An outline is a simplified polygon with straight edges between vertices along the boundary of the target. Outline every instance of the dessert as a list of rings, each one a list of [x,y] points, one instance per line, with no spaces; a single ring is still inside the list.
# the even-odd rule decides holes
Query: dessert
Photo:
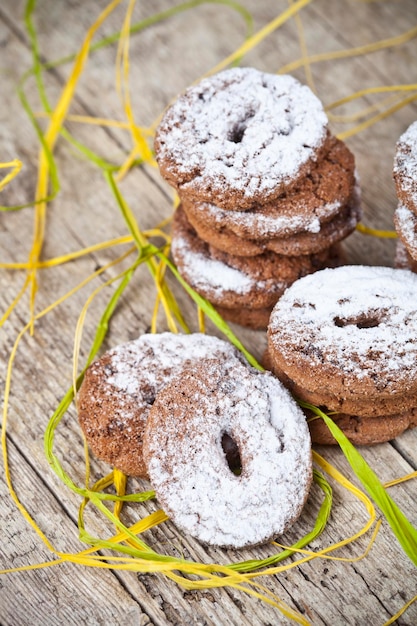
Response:
[[[273,309],[268,329],[268,363],[273,372],[301,399],[336,413],[350,416],[364,424],[366,419],[382,417],[381,425],[391,420],[395,434],[399,434],[397,426],[402,423],[400,430],[416,425],[415,411],[417,407],[417,319],[415,305],[417,294],[417,277],[409,271],[383,267],[346,266],[333,269],[325,269],[302,278],[289,287]],[[373,434],[367,434],[367,443],[375,443],[391,436],[389,429],[379,430],[378,419],[373,420]],[[352,433],[353,444],[364,441]]]
[[[179,192],[181,204],[174,221],[172,236],[172,254],[181,275],[199,293],[211,301],[226,319],[254,328],[266,328],[271,308],[286,287],[299,277],[323,267],[336,265],[341,254],[332,247],[348,236],[355,228],[361,216],[359,189],[355,177],[354,158],[345,144],[331,135],[322,105],[310,89],[291,77],[267,74],[251,68],[234,68],[205,79],[188,89],[165,113],[156,134],[155,152],[162,176]],[[269,271],[273,258],[274,272]]]
[[[144,455],[151,481],[161,505],[178,527],[207,544],[225,547],[239,548],[263,543],[282,533],[299,515],[307,497],[312,477],[310,437],[304,415],[286,389],[270,373],[260,372],[236,361],[202,360],[184,368],[158,395],[150,412],[144,435]],[[222,443],[226,434],[238,448],[242,471],[238,475],[230,468]]]
[[[122,344],[107,352],[99,359],[92,363],[86,371],[78,396],[78,409],[79,421],[89,446],[95,455],[128,475],[147,477],[147,472],[142,453],[143,434],[149,412],[156,396],[169,380],[187,361],[203,357],[224,360],[242,360],[241,354],[230,344],[214,337],[198,333],[187,335],[178,335],[170,333],[145,334],[133,341]]]

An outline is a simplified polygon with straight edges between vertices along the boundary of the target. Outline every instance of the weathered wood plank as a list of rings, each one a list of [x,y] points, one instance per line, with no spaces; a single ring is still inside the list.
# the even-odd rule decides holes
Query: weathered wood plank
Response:
[[[59,524],[73,537],[79,500],[58,481],[45,462],[42,438],[47,419],[71,383],[71,360],[73,336],[78,315],[93,286],[89,286],[37,323],[35,338],[25,337],[16,359],[10,403],[9,429],[12,453],[18,446],[17,484],[32,513],[63,546],[68,546]],[[416,593],[416,574],[385,522],[368,557],[354,564],[317,560],[260,581],[314,624],[383,623]],[[244,32],[244,22],[227,7],[207,4],[154,27],[131,39],[132,96],[138,123],[149,124],[176,94],[238,46]],[[188,593],[163,578],[126,572],[115,575],[86,571],[90,587],[98,586],[102,597],[113,594],[102,619],[132,611],[132,623],[179,624],[261,624],[289,623],[270,607],[230,589]],[[48,258],[128,232],[100,173],[60,140],[57,151],[62,190],[49,209],[44,257]],[[14,91],[18,75],[31,64],[21,19],[21,7],[15,5],[0,9],[0,42],[5,42],[0,63],[6,106],[0,105],[0,134],[5,158],[22,157],[26,170],[1,196],[5,203],[25,202],[33,197],[36,179],[37,139],[21,110]],[[378,3],[378,18],[370,21],[376,6],[353,2],[355,11],[341,13],[332,2],[313,3],[302,14],[310,53],[361,44],[366,39],[384,38],[410,28],[416,5],[411,0]],[[357,158],[366,206],[365,221],[377,227],[390,227],[395,201],[391,173],[394,143],[404,128],[417,114],[411,105],[386,121],[348,141]],[[398,50],[382,52],[346,63],[313,67],[318,93],[325,103],[369,85],[407,81],[410,62],[415,56],[415,41]],[[80,596],[76,569],[66,565],[71,575],[59,567],[47,571],[47,594],[41,595],[46,578],[43,572],[7,577],[2,596],[8,608],[7,619],[18,616],[34,624],[41,605],[54,611],[53,588],[62,600],[61,618],[71,612],[71,593]],[[41,1],[35,17],[40,33],[41,50],[52,60],[79,48],[85,29],[108,2],[91,3],[75,2],[58,3]],[[120,119],[124,117],[114,86],[114,46],[93,55],[77,92],[72,111]],[[155,289],[145,269],[136,275],[116,312],[105,348],[135,337],[149,328]],[[121,187],[142,226],[149,227],[171,213],[170,193],[155,170],[133,171]],[[203,548],[196,541],[182,536],[170,522],[145,535],[148,542],[161,551],[219,564],[242,558],[260,558],[272,552],[270,547],[235,553]],[[38,310],[118,254],[111,248],[65,266],[41,271]],[[383,481],[406,473],[415,467],[416,432],[405,434],[394,443],[362,451]],[[295,26],[290,22],[247,56],[247,63],[272,72],[300,55]],[[317,550],[356,531],[365,518],[362,506],[335,484],[335,504],[330,525],[311,547]],[[32,210],[0,216],[1,260],[24,261],[30,248],[32,233]],[[73,407],[57,430],[56,448],[65,468],[79,485],[83,483],[82,443]],[[72,124],[70,128],[80,140],[113,162],[120,162],[131,146],[125,131],[95,129]],[[353,261],[392,264],[393,243],[353,235],[346,246]],[[1,332],[0,355],[5,364],[15,337],[29,315],[26,298]],[[114,287],[99,295],[86,319],[81,355],[85,359],[100,313]],[[282,541],[290,543],[309,530],[321,498],[315,489],[301,519]],[[0,272],[0,307],[4,311],[22,285],[23,277],[16,272]],[[257,29],[287,6],[287,2],[272,3],[249,1],[244,4],[253,12]],[[411,483],[392,488],[392,493],[409,518],[416,521],[416,498]],[[43,475],[39,486],[48,504],[49,519],[42,513],[24,476],[33,476],[32,466]],[[57,68],[46,80],[53,104],[69,71],[69,65]],[[234,328],[259,359],[262,355],[266,335]],[[111,529],[100,517],[89,511],[87,516],[90,532],[105,536]],[[137,3],[135,20],[172,5],[160,0],[151,4]],[[187,297],[173,285],[192,328],[197,329],[195,312]],[[123,519],[133,521],[156,506],[152,504],[126,508]],[[349,468],[339,451],[328,449],[323,454],[350,476]],[[18,537],[6,536],[4,559],[20,554]],[[22,613],[10,614],[15,593],[29,593]],[[125,6],[105,25],[106,34],[121,28]],[[367,543],[364,539],[340,552],[344,556],[358,555]],[[398,623],[413,625],[417,620],[417,608],[412,606]],[[46,558],[35,538],[27,561]],[[9,529],[10,535],[26,530],[21,518],[15,518]],[[108,470],[104,464],[92,460],[92,477],[97,477]],[[88,623],[100,623],[101,614],[91,610]],[[29,94],[36,103],[32,81]],[[112,269],[105,276],[116,275],[118,269]],[[50,623],[58,623],[53,612]]]

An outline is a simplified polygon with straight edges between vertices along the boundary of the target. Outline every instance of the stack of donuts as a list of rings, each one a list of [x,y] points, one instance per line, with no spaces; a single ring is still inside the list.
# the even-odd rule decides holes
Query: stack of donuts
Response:
[[[397,245],[396,262],[397,267],[408,268],[415,272],[417,271],[417,151],[417,120],[402,134],[397,143],[394,164],[393,174],[399,203],[394,216],[395,227],[399,236],[399,240]]]
[[[189,89],[168,108],[158,128],[155,141],[155,152],[162,176],[177,190],[181,202],[173,220],[172,239],[172,255],[183,278],[198,292],[209,300],[226,319],[254,328],[266,328],[272,308],[286,288],[300,277],[326,267],[341,264],[340,241],[352,232],[360,218],[360,205],[355,177],[353,156],[344,143],[330,134],[326,115],[320,102],[307,86],[301,85],[294,77],[266,74],[252,68],[234,68],[205,79]]]
[[[354,445],[370,445],[393,439],[406,430],[417,426],[417,318],[416,313],[417,275],[407,270],[384,267],[358,266],[327,268],[302,278],[289,287],[273,309],[268,329],[268,346],[265,363],[295,396],[330,413],[333,419]],[[312,442],[332,445],[335,441],[321,418],[310,422]]]

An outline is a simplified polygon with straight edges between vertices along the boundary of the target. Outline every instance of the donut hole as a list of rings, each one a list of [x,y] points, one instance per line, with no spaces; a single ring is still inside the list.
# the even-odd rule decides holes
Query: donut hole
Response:
[[[231,472],[236,475],[240,475],[242,470],[242,466],[239,448],[236,442],[230,434],[226,432],[222,434],[221,440],[221,444],[226,460],[228,466]]]
[[[344,318],[339,316],[333,317],[334,324],[338,327],[342,328],[348,326],[355,326],[359,329],[365,329],[378,327],[384,320],[384,312],[378,311],[370,311],[364,312],[356,316],[351,316]]]
[[[238,120],[232,127],[229,131],[227,137],[228,141],[232,142],[236,144],[241,143],[243,139],[246,130],[249,124],[250,120],[254,117],[256,113],[253,109],[249,109],[241,120]]]

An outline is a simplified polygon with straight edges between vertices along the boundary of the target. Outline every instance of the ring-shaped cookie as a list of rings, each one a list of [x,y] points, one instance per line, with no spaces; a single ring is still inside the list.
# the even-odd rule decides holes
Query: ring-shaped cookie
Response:
[[[292,282],[301,276],[336,262],[335,249],[329,248],[315,255],[280,256],[268,251],[257,257],[240,257],[217,250],[200,239],[188,221],[180,204],[175,214],[172,227],[172,255],[181,275],[193,288],[216,306],[227,308],[249,307],[255,309],[272,307],[283,292]]]
[[[379,399],[397,397],[417,397],[417,276],[411,272],[387,267],[343,266],[333,269],[325,269],[302,278],[289,287],[273,309],[268,330],[268,353],[273,364],[299,386],[314,392],[325,390],[325,394],[346,398]]]
[[[86,372],[78,396],[78,409],[79,421],[87,441],[93,453],[99,458],[129,475],[147,477],[147,472],[142,453],[143,434],[150,409],[158,393],[178,370],[189,360],[201,358],[216,358],[220,360],[241,360],[241,355],[232,345],[215,337],[199,333],[184,335],[166,332],[158,334],[145,334],[133,341],[122,344],[107,352],[99,359],[92,363]]]
[[[185,368],[159,394],[150,413],[144,436],[144,454],[151,482],[161,505],[177,526],[206,544],[236,548],[263,543],[280,534],[298,517],[307,497],[312,476],[310,436],[304,415],[283,385],[269,373],[262,373],[236,362],[220,362],[211,360],[193,364],[192,368]],[[241,461],[241,472],[238,476],[230,469],[222,444],[223,435],[228,435],[238,448]]]
[[[272,200],[308,173],[327,149],[328,121],[320,101],[309,88],[290,76],[267,74],[252,68],[233,68],[204,79],[187,90],[167,110],[157,130],[155,141],[155,152],[162,176],[183,195],[191,199],[213,203],[223,208],[240,210]]]

